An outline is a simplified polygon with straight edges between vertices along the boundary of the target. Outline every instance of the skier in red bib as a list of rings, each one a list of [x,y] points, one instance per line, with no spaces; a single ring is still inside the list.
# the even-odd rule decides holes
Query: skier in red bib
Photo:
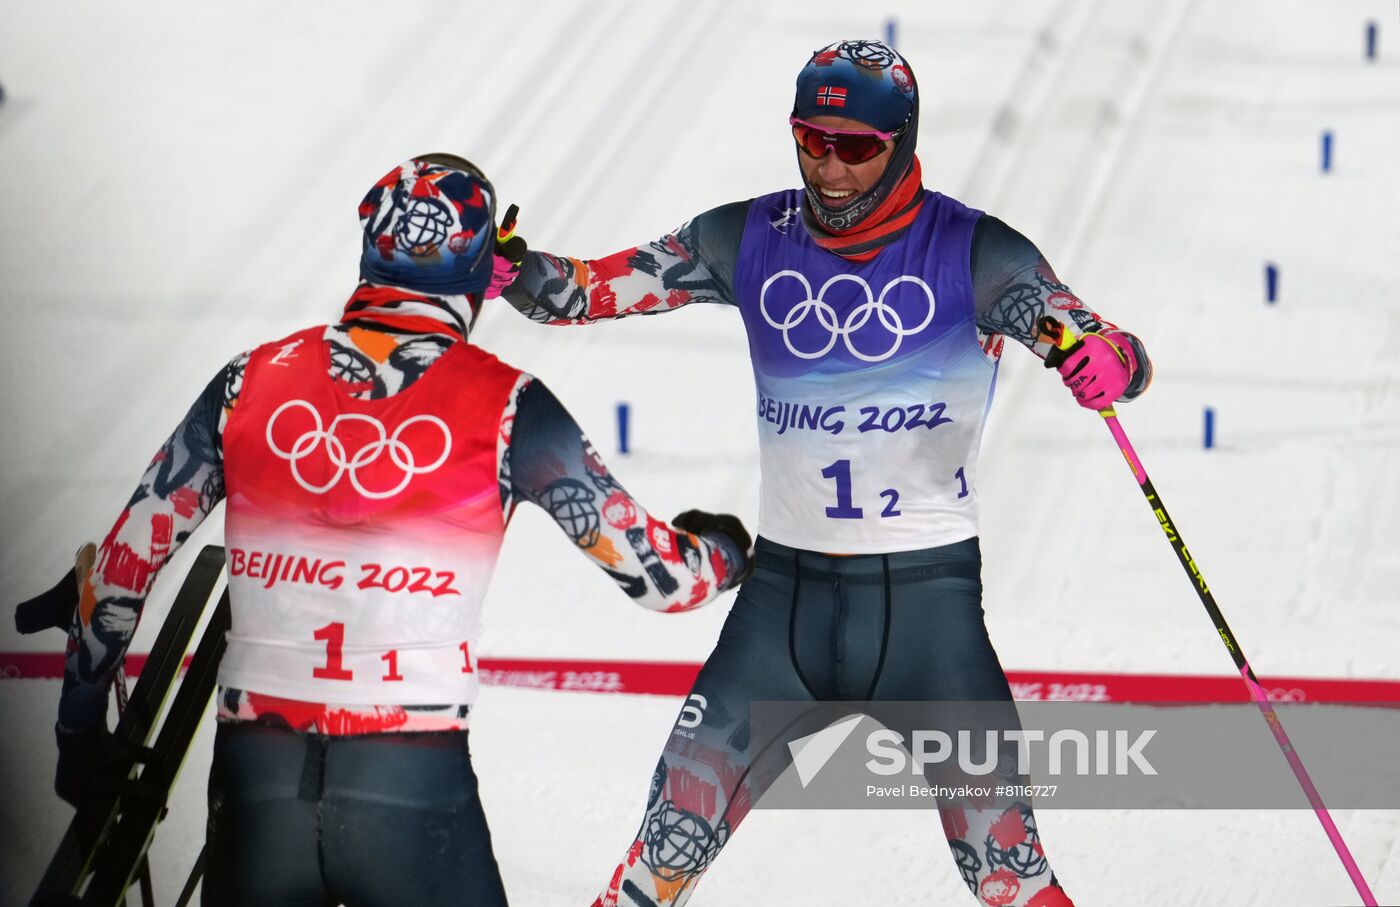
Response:
[[[481,604],[514,507],[524,500],[544,508],[577,546],[641,606],[666,612],[696,608],[739,582],[749,566],[749,538],[736,518],[690,510],[670,525],[651,516],[612,475],[572,418],[542,383],[466,341],[491,274],[496,209],[493,188],[468,162],[449,154],[410,159],[375,184],[358,208],[364,231],[361,279],[338,323],[309,328],[237,356],[214,378],[149,466],[129,503],[78,578],[57,731],[60,754],[56,789],[76,803],[103,772],[108,692],[158,570],[220,500],[227,500],[225,527],[232,621],[219,674],[218,725],[210,780],[205,905],[452,903],[498,905],[506,902],[468,752],[468,719],[478,690],[477,645]]]

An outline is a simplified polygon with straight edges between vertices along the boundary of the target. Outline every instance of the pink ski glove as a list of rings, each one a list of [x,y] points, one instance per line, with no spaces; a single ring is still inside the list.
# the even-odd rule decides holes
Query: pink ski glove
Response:
[[[525,241],[515,234],[516,218],[519,208],[512,204],[507,210],[497,232],[493,263],[492,276],[484,294],[486,299],[499,298],[518,276],[527,248]]]
[[[1091,410],[1099,411],[1111,407],[1126,390],[1137,368],[1136,356],[1130,343],[1125,340],[1114,341],[1111,334],[1088,333],[1084,335],[1067,353],[1064,362],[1057,367],[1064,383],[1071,391],[1080,405]]]
[[[485,291],[485,298],[491,299],[500,297],[508,287],[512,284],[519,273],[520,267],[520,261],[512,261],[498,252],[494,256],[492,275],[490,282]]]

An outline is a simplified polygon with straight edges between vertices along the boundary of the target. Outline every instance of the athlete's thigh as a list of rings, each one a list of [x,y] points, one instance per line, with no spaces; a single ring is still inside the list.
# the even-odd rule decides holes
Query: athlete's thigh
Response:
[[[714,858],[766,785],[786,765],[786,747],[776,740],[754,740],[750,719],[750,704],[763,701],[809,701],[809,696],[792,662],[788,635],[793,591],[790,577],[760,569],[742,588],[712,653],[706,660],[671,729],[650,786],[646,814],[638,836],[639,858],[663,888],[667,880],[682,880],[699,874]]]
[[[924,581],[891,587],[890,625],[884,662],[876,688],[876,698],[889,700],[1010,701],[1010,688],[986,628],[979,580],[958,575],[947,575]]]
[[[750,706],[757,701],[810,702],[812,697],[793,658],[792,621],[794,584],[792,576],[761,567],[742,588],[711,654],[707,657],[668,739],[667,752],[692,752],[701,747],[725,751],[727,761],[747,765],[751,757],[764,752],[771,741],[751,739]]]
[[[323,859],[329,888],[349,907],[388,907],[399,904],[453,903],[478,907],[503,907],[506,901],[468,750],[465,732],[422,734],[381,734],[330,741],[327,753],[322,804]]]
[[[928,557],[929,566],[946,568],[923,581],[891,585],[889,644],[877,688],[877,699],[896,702],[880,719],[902,734],[908,747],[922,751],[911,755],[928,758],[926,777],[932,784],[958,787],[992,777],[1005,781],[1013,780],[1015,758],[1007,759],[1007,731],[1020,729],[1008,682],[986,629],[978,579],[975,541],[918,554]],[[944,758],[937,758],[940,745],[946,748]]]
[[[742,586],[714,647],[704,664],[695,684],[696,691],[741,701],[805,699],[810,698],[792,658],[792,617],[794,610],[794,581],[792,576],[760,566],[753,576]]]
[[[206,867],[201,903],[215,907],[226,905],[316,907],[328,903],[321,881],[318,853],[317,805],[314,791],[308,796],[302,790],[302,776],[307,754],[306,739],[291,731],[249,724],[220,724],[217,729],[209,783]]]

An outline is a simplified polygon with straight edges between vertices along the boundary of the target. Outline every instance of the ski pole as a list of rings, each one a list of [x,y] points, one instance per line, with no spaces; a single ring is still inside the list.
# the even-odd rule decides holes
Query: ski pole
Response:
[[[1147,501],[1210,617],[1222,642],[1229,652],[1253,700],[1258,707],[1361,898],[1365,907],[1377,907],[1377,902],[1289,738],[1265,690],[1256,677],[1215,601],[1201,572],[1188,550],[1117,418],[1115,410],[1110,406],[1099,412],[1133,473]],[[1055,348],[1046,359],[1047,367],[1056,367],[1083,342],[1068,328],[1046,316],[1039,323],[1041,334],[1050,338]]]

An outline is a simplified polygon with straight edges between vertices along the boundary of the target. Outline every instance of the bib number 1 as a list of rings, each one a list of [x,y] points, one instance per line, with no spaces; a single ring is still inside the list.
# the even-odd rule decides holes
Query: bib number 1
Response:
[[[318,679],[344,681],[353,681],[354,673],[344,666],[345,624],[340,622],[333,622],[314,631],[313,638],[324,643],[326,647],[325,665],[312,668],[312,676]],[[385,662],[385,674],[381,679],[386,682],[404,681],[404,677],[399,670],[398,650],[390,649],[379,656],[381,661]],[[474,673],[468,642],[462,642],[457,648],[462,652],[463,662],[461,673]]]
[[[326,664],[322,667],[313,668],[312,674],[314,678],[333,680],[353,680],[353,672],[344,668],[343,659],[344,631],[344,623],[333,622],[315,631],[312,637],[326,644]]]
[[[823,469],[821,475],[826,478],[835,480],[837,505],[833,507],[825,507],[825,513],[829,519],[863,519],[863,508],[852,506],[852,481],[849,459],[840,459]]]

